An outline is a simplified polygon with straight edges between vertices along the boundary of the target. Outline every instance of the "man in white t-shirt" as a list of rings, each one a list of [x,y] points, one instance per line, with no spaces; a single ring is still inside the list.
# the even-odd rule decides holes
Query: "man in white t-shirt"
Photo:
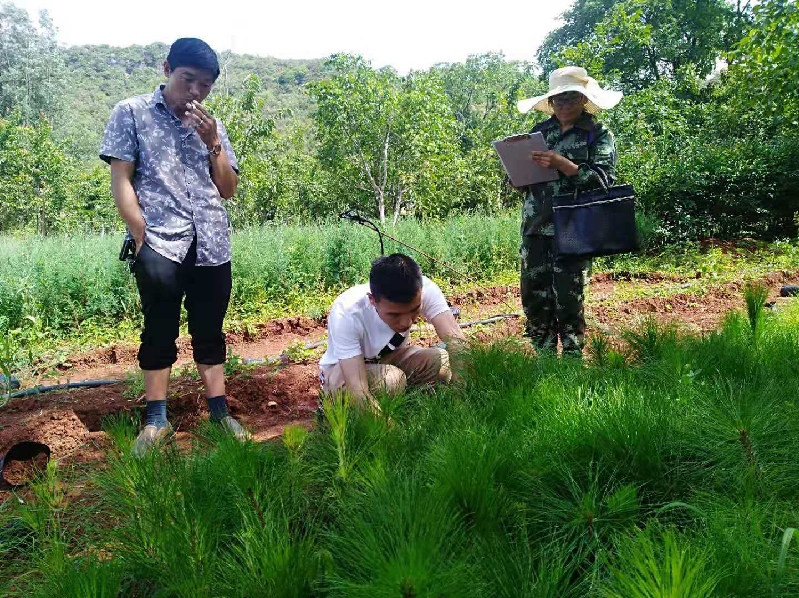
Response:
[[[368,283],[353,287],[341,294],[333,303],[328,318],[328,348],[320,362],[323,391],[330,394],[345,389],[353,397],[375,406],[373,391],[383,388],[389,392],[401,392],[407,387],[450,381],[452,376],[447,349],[412,347],[408,338],[411,327],[421,315],[434,326],[438,335],[450,349],[456,348],[465,338],[438,286],[422,274],[418,264],[406,255],[394,254],[379,258],[373,262]]]

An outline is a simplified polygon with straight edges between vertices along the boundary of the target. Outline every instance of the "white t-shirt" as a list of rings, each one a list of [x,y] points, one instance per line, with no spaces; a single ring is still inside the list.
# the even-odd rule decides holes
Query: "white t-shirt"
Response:
[[[334,301],[328,316],[328,347],[320,362],[320,367],[325,368],[336,364],[341,360],[363,355],[365,359],[375,359],[395,334],[391,328],[381,320],[375,308],[369,300],[370,287],[369,283],[355,286],[344,292]],[[421,314],[428,321],[449,309],[446,299],[438,286],[428,278],[423,276]]]

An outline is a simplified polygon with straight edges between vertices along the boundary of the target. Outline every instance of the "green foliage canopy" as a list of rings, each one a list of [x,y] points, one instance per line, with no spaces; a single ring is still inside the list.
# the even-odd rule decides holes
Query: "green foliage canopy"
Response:
[[[56,30],[46,10],[40,12],[38,31],[31,22],[27,10],[19,8],[9,2],[0,3],[0,117],[12,110],[18,110],[24,123],[33,123],[41,113],[52,120],[57,115],[59,91],[63,83],[64,69],[62,57],[56,42]]]
[[[354,190],[351,200],[359,206],[370,196],[381,223],[385,223],[387,203],[393,204],[394,224],[405,206],[418,204],[422,209],[431,207],[425,192],[439,190],[439,176],[446,176],[447,165],[455,158],[455,129],[449,106],[440,80],[432,74],[412,73],[406,78],[399,77],[391,68],[373,69],[360,57],[341,55],[332,57],[331,62],[335,74],[330,79],[310,85],[309,90],[319,106],[314,118],[320,142],[320,158],[326,167],[337,174],[339,184]]]

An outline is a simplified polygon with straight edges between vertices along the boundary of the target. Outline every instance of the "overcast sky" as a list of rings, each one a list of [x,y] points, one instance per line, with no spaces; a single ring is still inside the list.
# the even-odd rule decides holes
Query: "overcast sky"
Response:
[[[190,0],[180,2],[159,0],[133,0],[126,2],[91,0],[11,0],[15,5],[29,9],[35,22],[40,8],[48,9],[59,31],[59,40],[66,44],[105,44],[120,46],[157,42],[170,43],[179,37],[201,37],[216,49],[286,58],[320,58],[335,52],[359,53],[378,67],[390,64],[404,75],[409,69],[426,69],[434,63],[464,61],[468,55],[502,50],[508,59],[530,60],[547,33],[559,24],[557,17],[571,5],[572,0],[542,0],[478,2],[445,0],[405,0],[390,2],[375,0],[304,1]]]

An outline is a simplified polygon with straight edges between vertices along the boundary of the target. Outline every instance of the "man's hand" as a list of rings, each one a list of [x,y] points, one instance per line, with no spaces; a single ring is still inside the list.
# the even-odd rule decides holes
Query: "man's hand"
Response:
[[[186,104],[187,109],[185,114],[189,119],[189,125],[194,128],[210,153],[221,142],[216,121],[200,103],[195,101]],[[212,174],[212,179],[223,199],[230,199],[235,193],[238,182],[238,177],[227,156],[226,152],[222,151],[218,154],[211,154]]]
[[[439,338],[446,343],[450,359],[450,367],[452,375],[452,380],[456,381],[460,379],[460,372],[463,366],[461,357],[461,353],[466,349],[467,344],[467,340],[462,330],[452,314],[451,310],[447,310],[433,318],[431,322],[433,325]]]
[[[185,114],[190,118],[191,123],[210,152],[216,145],[220,143],[216,121],[204,107],[198,102],[194,101],[186,104],[187,109]]]

